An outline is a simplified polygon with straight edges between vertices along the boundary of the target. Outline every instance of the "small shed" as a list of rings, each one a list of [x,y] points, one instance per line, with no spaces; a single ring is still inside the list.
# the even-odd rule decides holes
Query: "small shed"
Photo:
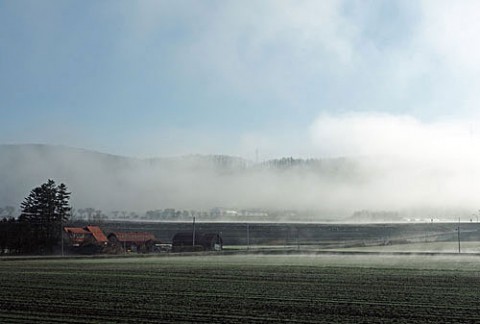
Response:
[[[172,239],[172,252],[201,251],[218,251],[223,249],[223,240],[219,234],[215,233],[205,233],[195,232],[195,245],[193,242],[194,237],[193,232],[176,233]]]

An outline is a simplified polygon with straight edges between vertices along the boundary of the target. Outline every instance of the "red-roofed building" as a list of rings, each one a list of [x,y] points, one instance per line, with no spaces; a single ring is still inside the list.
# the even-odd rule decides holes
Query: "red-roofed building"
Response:
[[[129,250],[134,252],[139,251],[144,251],[146,252],[151,250],[155,243],[162,243],[155,238],[154,234],[146,232],[113,232],[108,235],[108,240],[113,244],[124,249]]]
[[[107,237],[105,235],[102,231],[98,226],[87,226],[83,228],[79,227],[64,227],[64,231],[68,234],[72,247],[78,247],[89,244],[101,244],[105,245],[108,241]]]
[[[96,241],[100,243],[105,243],[109,241],[101,229],[97,226],[86,226],[86,229],[92,234]]]

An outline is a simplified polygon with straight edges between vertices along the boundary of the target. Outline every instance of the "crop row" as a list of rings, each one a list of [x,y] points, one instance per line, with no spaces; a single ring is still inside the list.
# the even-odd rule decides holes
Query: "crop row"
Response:
[[[478,302],[480,288],[477,271],[429,271],[406,269],[376,268],[260,265],[256,263],[246,263],[240,266],[223,263],[220,256],[218,262],[213,264],[195,263],[185,266],[182,260],[135,262],[119,260],[105,263],[64,261],[12,262],[0,262],[0,322],[52,322],[56,320],[66,322],[170,322],[179,321],[202,322],[252,322],[283,321],[302,322],[365,321],[382,323],[391,322],[471,322],[480,321]]]

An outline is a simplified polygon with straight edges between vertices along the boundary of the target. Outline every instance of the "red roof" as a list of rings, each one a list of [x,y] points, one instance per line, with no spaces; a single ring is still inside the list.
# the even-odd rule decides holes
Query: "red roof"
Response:
[[[90,232],[82,228],[78,227],[64,227],[64,231],[68,233],[77,234],[90,234]]]
[[[108,240],[107,238],[101,229],[97,226],[86,226],[86,229],[93,234],[93,235],[97,242],[107,242]]]
[[[115,235],[116,239],[120,242],[128,242],[143,243],[150,240],[156,240],[154,234],[146,232],[114,232],[109,235],[109,238],[111,235]]]

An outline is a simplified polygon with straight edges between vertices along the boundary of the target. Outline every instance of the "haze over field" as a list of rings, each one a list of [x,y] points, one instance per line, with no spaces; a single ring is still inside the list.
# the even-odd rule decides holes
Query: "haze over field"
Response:
[[[415,209],[468,210],[469,215],[480,207],[480,155],[480,80],[478,3],[474,1],[266,1],[244,3],[236,1],[94,1],[70,2],[25,0],[0,2],[0,135],[0,171],[0,204],[17,206],[30,189],[50,178],[66,183],[73,192],[72,202],[77,206],[141,211],[159,208],[266,208],[316,210],[347,215],[361,209],[394,211]],[[303,160],[276,162],[270,161],[290,157]]]
[[[243,209],[266,209],[319,210],[319,218],[331,218],[336,215],[349,216],[355,211],[364,209],[371,210],[403,211],[415,209],[462,210],[476,210],[478,193],[474,190],[470,192],[456,189],[469,183],[477,174],[474,169],[444,169],[439,165],[419,165],[389,157],[347,158],[304,160],[287,158],[256,163],[240,158],[225,156],[189,156],[172,158],[136,159],[71,148],[40,145],[2,145],[0,149],[0,204],[17,206],[32,188],[50,178],[67,183],[73,194],[72,203],[79,207],[93,206],[105,210],[129,210],[142,211],[167,208],[207,210],[216,207]]]

